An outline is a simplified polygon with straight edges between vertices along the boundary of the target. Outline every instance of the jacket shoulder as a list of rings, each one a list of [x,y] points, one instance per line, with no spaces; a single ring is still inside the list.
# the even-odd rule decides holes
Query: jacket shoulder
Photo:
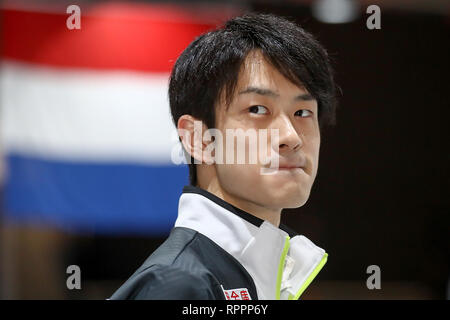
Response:
[[[217,299],[210,285],[205,278],[195,273],[184,270],[178,267],[170,266],[165,266],[155,265],[143,271],[125,283],[110,299],[113,300],[119,299],[120,300],[126,299],[137,300],[191,300],[204,300]]]
[[[218,284],[214,284],[208,272],[195,256],[193,250],[188,249],[195,240],[198,240],[196,231],[184,228],[174,228],[169,237],[116,292],[111,296],[110,300],[121,299],[161,299],[168,300],[173,299],[177,300],[188,299],[217,299],[223,298],[218,293]]]

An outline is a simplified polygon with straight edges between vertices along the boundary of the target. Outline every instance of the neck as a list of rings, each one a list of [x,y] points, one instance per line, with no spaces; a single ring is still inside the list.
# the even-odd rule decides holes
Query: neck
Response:
[[[247,199],[237,196],[223,189],[218,180],[216,176],[214,179],[208,179],[208,181],[202,181],[202,179],[198,179],[198,187],[199,187],[213,194],[227,202],[242,210],[247,212],[263,220],[266,220],[278,228],[280,223],[281,209],[277,209],[269,208],[262,206]]]

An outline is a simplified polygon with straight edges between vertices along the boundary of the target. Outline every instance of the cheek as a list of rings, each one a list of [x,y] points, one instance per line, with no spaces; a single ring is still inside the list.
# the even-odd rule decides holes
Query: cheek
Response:
[[[216,169],[217,177],[221,186],[228,192],[234,194],[243,195],[248,194],[249,190],[253,190],[261,184],[258,179],[259,175],[259,166],[255,165],[230,164],[228,165],[222,164],[224,165],[216,165]]]
[[[251,183],[255,176],[255,172],[259,169],[255,165],[239,164],[221,164],[216,166],[216,170],[218,178],[222,182],[226,182],[229,184],[238,185]]]
[[[308,148],[311,153],[312,156],[318,157],[320,148],[320,135],[315,135],[311,137],[309,137],[308,142]]]
[[[317,173],[319,161],[320,149],[320,135],[318,135],[309,141],[308,146],[308,152],[310,155],[312,163],[313,171],[313,177],[315,177]]]

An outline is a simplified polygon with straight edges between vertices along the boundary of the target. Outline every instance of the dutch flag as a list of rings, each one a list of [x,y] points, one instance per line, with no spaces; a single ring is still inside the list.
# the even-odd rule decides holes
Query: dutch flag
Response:
[[[178,201],[183,185],[188,184],[188,170],[186,165],[176,166],[171,159],[172,153],[180,145],[170,114],[167,90],[170,70],[180,53],[196,36],[215,27],[229,17],[230,13],[188,12],[177,7],[116,3],[81,7],[80,29],[68,29],[67,24],[68,15],[65,8],[38,9],[6,7],[1,8],[1,28],[3,43],[0,76],[1,103],[0,138],[4,164],[4,219],[21,223],[51,225],[68,231],[106,233],[140,233],[153,236],[166,234],[172,227],[177,215]]]

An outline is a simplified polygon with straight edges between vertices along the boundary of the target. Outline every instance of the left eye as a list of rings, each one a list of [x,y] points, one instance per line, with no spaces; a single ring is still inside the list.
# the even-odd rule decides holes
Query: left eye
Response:
[[[300,110],[298,110],[295,114],[295,116],[307,117],[312,115],[312,112],[308,110],[304,109]]]
[[[268,109],[266,107],[259,105],[254,105],[256,106],[251,106],[249,109],[249,110],[251,113],[262,114],[266,114],[268,113]]]

